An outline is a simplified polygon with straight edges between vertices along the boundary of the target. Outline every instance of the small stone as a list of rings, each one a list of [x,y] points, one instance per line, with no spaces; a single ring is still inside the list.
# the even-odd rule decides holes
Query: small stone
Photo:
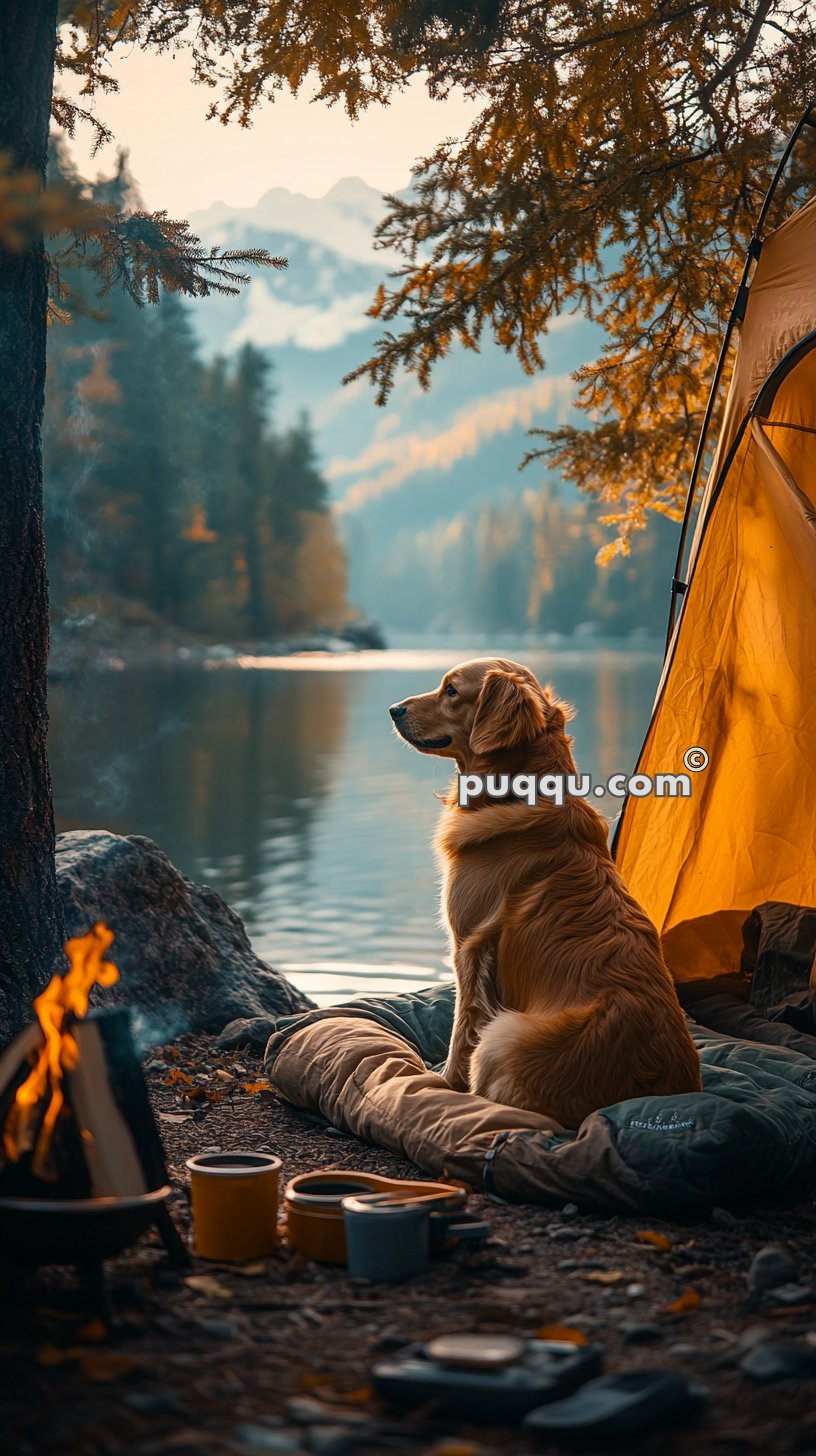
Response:
[[[773,1338],[774,1333],[767,1325],[751,1325],[743,1332],[739,1340],[737,1348],[738,1354],[744,1354],[755,1348],[760,1344]]]
[[[361,1431],[338,1425],[324,1425],[312,1427],[307,1434],[308,1448],[316,1456],[349,1456],[360,1448]]]
[[[245,1450],[267,1453],[271,1456],[303,1456],[304,1451],[298,1432],[249,1423],[244,1423],[235,1428],[234,1439],[235,1446]]]
[[[572,1203],[566,1203],[561,1210],[561,1217],[567,1220],[571,1220],[577,1217],[579,1212],[577,1204]]]
[[[289,1419],[300,1425],[321,1425],[368,1426],[370,1422],[368,1417],[363,1413],[350,1408],[339,1411],[307,1396],[289,1398],[285,1403],[286,1413]]]
[[[572,1272],[580,1267],[578,1260],[572,1259],[565,1259],[558,1262],[556,1266],[556,1270],[563,1273]]]
[[[559,1225],[552,1225],[548,1231],[549,1236],[554,1242],[570,1243],[574,1243],[580,1240],[582,1236],[579,1230]]]
[[[738,1226],[739,1220],[729,1210],[720,1207],[716,1207],[711,1210],[710,1220],[715,1226],[726,1229],[732,1229]]]
[[[679,1342],[669,1346],[666,1352],[669,1357],[680,1360],[692,1360],[699,1356],[700,1350],[697,1345],[687,1342]]]
[[[629,1300],[637,1300],[642,1298],[647,1294],[646,1286],[641,1283],[631,1283],[626,1286],[626,1295]]]
[[[764,1341],[746,1354],[740,1363],[740,1371],[750,1379],[759,1383],[767,1383],[816,1375],[816,1352],[787,1342]]]
[[[627,1344],[647,1344],[663,1338],[663,1331],[658,1324],[651,1322],[645,1322],[635,1323],[625,1322],[619,1326]]]
[[[202,1332],[214,1338],[229,1342],[239,1339],[239,1333],[235,1325],[228,1320],[215,1318],[204,1318],[196,1321],[196,1328]]]
[[[773,1302],[786,1306],[794,1306],[807,1304],[813,1302],[814,1292],[811,1287],[793,1283],[777,1286],[768,1291],[768,1296]]]
[[[754,1293],[760,1293],[770,1289],[796,1282],[798,1271],[797,1262],[791,1250],[782,1244],[772,1243],[760,1249],[752,1261],[748,1275],[749,1289]]]
[[[124,1405],[139,1414],[149,1416],[170,1415],[185,1416],[185,1411],[178,1397],[174,1391],[162,1388],[151,1391],[125,1391],[120,1397]]]

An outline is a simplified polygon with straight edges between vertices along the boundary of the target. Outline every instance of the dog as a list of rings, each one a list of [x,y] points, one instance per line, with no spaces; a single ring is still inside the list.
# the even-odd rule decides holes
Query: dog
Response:
[[[586,798],[567,797],[562,805],[540,799],[533,808],[523,799],[489,800],[484,794],[460,808],[455,778],[445,800],[435,846],[442,876],[442,905],[449,932],[457,988],[454,1022],[444,1074],[450,1085],[499,1103],[543,1114],[565,1129],[577,1128],[588,1114],[613,1102],[644,1095],[676,1095],[701,1089],[700,1063],[653,925],[623,884],[608,849],[606,820]],[[475,659],[451,669],[436,690],[392,705],[389,712],[398,734],[417,751],[454,760],[460,774],[576,774],[566,723],[573,712],[525,667],[506,659]]]

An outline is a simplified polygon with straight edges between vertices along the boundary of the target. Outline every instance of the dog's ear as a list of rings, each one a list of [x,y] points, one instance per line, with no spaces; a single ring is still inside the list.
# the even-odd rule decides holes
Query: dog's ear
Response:
[[[547,716],[548,705],[538,684],[517,673],[491,669],[485,676],[477,703],[476,712],[470,736],[470,749],[477,754],[487,754],[531,742],[549,727]]]
[[[554,695],[552,685],[548,683],[543,689],[544,705],[544,711],[546,722],[546,726],[549,731],[565,731],[566,723],[575,717],[575,709],[569,704]]]

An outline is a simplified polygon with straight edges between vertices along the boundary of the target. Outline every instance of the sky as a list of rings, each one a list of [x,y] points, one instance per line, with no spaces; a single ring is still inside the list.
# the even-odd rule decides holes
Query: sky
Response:
[[[164,208],[173,216],[183,216],[221,200],[231,206],[252,206],[269,188],[279,186],[321,198],[342,177],[357,176],[384,193],[407,186],[413,161],[447,136],[460,135],[479,111],[476,103],[455,95],[442,102],[431,102],[419,78],[387,108],[372,108],[353,124],[341,109],[284,94],[260,109],[250,130],[205,119],[213,92],[192,82],[189,57],[184,53],[162,55],[133,48],[116,51],[111,69],[121,88],[117,94],[98,96],[97,114],[113,132],[117,142],[91,158],[91,129],[79,127],[72,150],[80,172],[88,177],[110,169],[118,144],[129,149],[131,167],[148,209]]]

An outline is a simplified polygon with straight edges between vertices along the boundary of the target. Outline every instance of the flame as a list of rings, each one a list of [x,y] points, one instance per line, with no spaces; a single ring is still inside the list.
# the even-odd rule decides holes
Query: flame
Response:
[[[111,986],[119,979],[118,967],[102,957],[115,938],[106,925],[99,921],[87,935],[69,939],[64,946],[71,967],[65,976],[54,975],[48,986],[33,1003],[45,1039],[30,1074],[17,1090],[14,1104],[6,1121],[3,1138],[5,1153],[15,1164],[24,1153],[34,1148],[32,1170],[36,1176],[47,1176],[47,1158],[53,1132],[64,1103],[63,1074],[75,1067],[79,1059],[79,1048],[75,1038],[65,1026],[67,1016],[82,1017],[87,1013],[91,989],[96,985]],[[50,1100],[35,1138],[39,1108],[47,1095]]]

